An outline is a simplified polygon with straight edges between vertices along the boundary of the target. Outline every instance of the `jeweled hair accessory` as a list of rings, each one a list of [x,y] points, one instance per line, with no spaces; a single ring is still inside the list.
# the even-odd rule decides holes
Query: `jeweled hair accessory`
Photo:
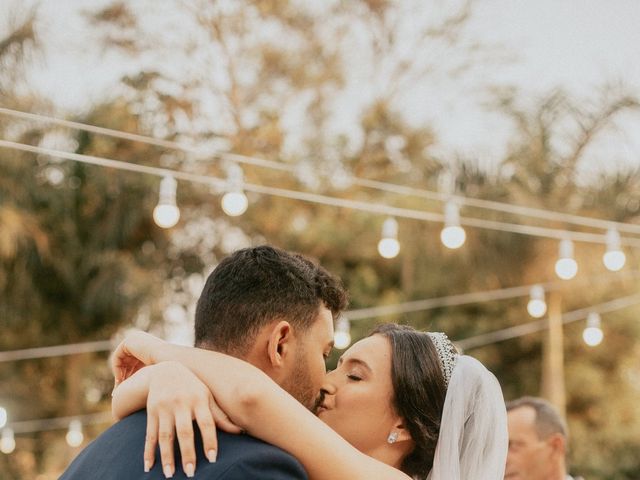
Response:
[[[446,334],[441,332],[427,332],[427,334],[433,342],[438,354],[441,368],[445,381],[445,385],[448,386],[450,380],[458,357],[458,353],[454,345],[448,338]]]

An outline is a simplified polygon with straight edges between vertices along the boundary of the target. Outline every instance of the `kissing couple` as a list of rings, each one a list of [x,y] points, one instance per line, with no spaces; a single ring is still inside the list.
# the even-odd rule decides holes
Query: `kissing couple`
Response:
[[[208,278],[196,308],[195,348],[172,345],[143,332],[131,333],[117,348],[111,361],[116,379],[113,401],[114,416],[121,419],[86,447],[70,465],[60,479],[113,479],[126,480],[194,477],[225,480],[268,479],[358,479],[503,480],[508,445],[505,406],[499,382],[478,360],[459,354],[444,333],[421,332],[407,326],[386,323],[377,327],[367,337],[352,345],[341,357],[335,370],[326,373],[325,362],[333,346],[334,321],[347,304],[347,295],[338,279],[305,257],[268,246],[239,250],[221,261]]]

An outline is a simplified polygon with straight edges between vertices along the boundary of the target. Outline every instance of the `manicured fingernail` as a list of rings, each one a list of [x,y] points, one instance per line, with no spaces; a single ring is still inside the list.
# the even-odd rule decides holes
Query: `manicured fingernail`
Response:
[[[164,474],[166,478],[171,478],[173,477],[173,473],[171,465],[168,464],[164,466]]]
[[[215,463],[217,458],[217,451],[212,449],[208,451],[207,456],[208,459],[210,463]]]
[[[149,460],[145,460],[144,463],[144,469],[145,473],[148,473],[150,470],[151,466],[151,462]]]
[[[194,477],[194,466],[192,463],[188,463],[185,467],[185,473],[188,478],[190,478]]]

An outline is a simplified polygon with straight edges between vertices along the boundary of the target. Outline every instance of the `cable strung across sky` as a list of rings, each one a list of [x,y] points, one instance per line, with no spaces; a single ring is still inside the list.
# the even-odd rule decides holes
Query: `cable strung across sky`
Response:
[[[243,183],[244,189],[251,192],[324,205],[428,222],[445,223],[445,215],[440,213],[397,207],[385,204],[353,200],[307,192],[249,183]],[[88,164],[163,177],[169,176],[194,183],[212,186],[223,189],[227,186],[226,180],[216,177],[190,173],[173,169],[147,166],[111,159],[62,151],[4,140],[0,140],[0,147],[51,156]],[[528,225],[508,223],[476,218],[460,217],[460,224],[484,229],[507,232],[558,240],[569,239],[578,242],[601,244],[607,244],[607,235],[557,229]],[[640,238],[621,237],[619,242],[623,245],[640,248]]]
[[[464,351],[504,341],[544,330],[549,328],[549,324],[548,319],[542,319],[523,324],[499,330],[460,340],[454,341],[457,346]],[[564,313],[562,316],[562,323],[565,324],[571,323],[588,318],[591,313],[607,313],[619,310],[640,304],[640,294],[635,294],[596,305]]]
[[[350,180],[352,184],[365,187],[407,196],[414,196],[443,202],[454,201],[461,205],[464,205],[550,221],[564,222],[570,224],[607,230],[613,228],[626,233],[640,234],[640,225],[626,223],[581,216],[548,210],[451,194],[410,187],[352,176]],[[297,166],[292,164],[268,160],[252,156],[241,155],[223,151],[205,151],[201,148],[148,136],[120,131],[57,118],[0,107],[0,114],[23,119],[50,123],[56,125],[122,139],[158,146],[166,149],[182,151],[200,156],[206,155],[266,168],[295,173]]]
[[[57,417],[45,419],[25,420],[8,424],[7,430],[11,430],[11,434],[16,433],[32,433],[45,430],[52,430],[66,428],[72,433],[78,434],[83,424],[97,424],[112,423],[112,418],[110,411],[69,417]],[[549,324],[547,319],[541,319],[524,324],[460,340],[453,341],[463,352],[476,348],[538,332],[547,329]],[[640,294],[629,295],[596,305],[568,312],[562,315],[563,325],[587,318],[595,313],[609,313],[640,304]],[[68,436],[67,441],[71,441]]]
[[[492,290],[466,293],[418,300],[374,307],[356,309],[345,312],[345,317],[350,321],[355,321],[374,318],[389,315],[418,312],[438,308],[467,305],[492,301],[512,299],[529,295],[534,288],[540,288],[544,291],[556,291],[566,284],[562,281],[549,282],[518,286]],[[0,362],[6,362],[89,353],[107,352],[111,351],[116,347],[115,340],[103,340],[99,341],[22,349],[7,351],[0,351]],[[595,275],[577,280],[575,282],[591,284],[595,282],[602,282],[609,281],[613,278],[622,278],[635,279],[640,278],[640,270],[633,271]],[[473,339],[464,339],[459,342],[471,341]],[[589,310],[586,308],[579,311]]]

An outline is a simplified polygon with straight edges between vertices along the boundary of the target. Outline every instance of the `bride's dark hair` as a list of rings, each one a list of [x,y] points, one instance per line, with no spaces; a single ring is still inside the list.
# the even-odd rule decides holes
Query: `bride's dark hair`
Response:
[[[404,458],[401,470],[414,479],[425,479],[432,469],[446,393],[446,386],[437,351],[434,344],[427,334],[408,326],[393,324],[384,324],[373,330],[370,335],[378,334],[387,338],[391,345],[392,353],[391,373],[394,393],[392,401],[396,413],[404,419],[404,425],[413,439],[415,446],[412,452]]]

